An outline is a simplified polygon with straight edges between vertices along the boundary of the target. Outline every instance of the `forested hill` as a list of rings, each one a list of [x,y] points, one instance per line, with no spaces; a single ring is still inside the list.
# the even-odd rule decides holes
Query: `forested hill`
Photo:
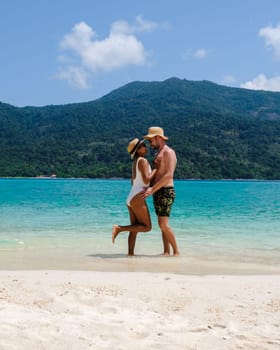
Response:
[[[280,179],[280,93],[259,91],[225,87],[206,81],[197,82],[172,78],[162,82],[133,82],[113,91],[102,98],[91,102],[54,106],[17,108],[0,102],[0,176],[34,176],[55,174],[59,177],[129,177],[131,167],[130,158],[126,151],[127,144],[133,137],[141,137],[146,133],[149,126],[162,126],[169,137],[169,144],[177,151],[178,161],[176,178],[207,178],[211,179],[230,178]]]

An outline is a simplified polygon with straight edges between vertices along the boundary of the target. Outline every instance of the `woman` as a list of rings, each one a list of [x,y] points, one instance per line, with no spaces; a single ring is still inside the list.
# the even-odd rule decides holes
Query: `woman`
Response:
[[[134,255],[134,251],[137,233],[140,232],[148,232],[152,229],[150,214],[145,200],[140,194],[148,187],[151,180],[155,174],[156,170],[151,171],[149,163],[145,156],[148,152],[144,140],[140,140],[136,137],[128,145],[127,149],[133,159],[132,170],[132,187],[127,199],[127,204],[130,216],[130,220],[131,224],[126,226],[114,225],[112,231],[112,241],[113,243],[120,232],[129,231],[128,244],[128,255],[130,256]]]

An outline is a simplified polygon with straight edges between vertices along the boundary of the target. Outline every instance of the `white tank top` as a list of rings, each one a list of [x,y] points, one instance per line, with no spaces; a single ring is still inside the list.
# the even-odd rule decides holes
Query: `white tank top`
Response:
[[[133,178],[132,186],[131,190],[127,198],[127,205],[130,206],[130,202],[134,196],[142,191],[148,187],[149,187],[149,183],[144,183],[142,176],[140,169],[139,171],[138,163],[140,159],[143,159],[143,157],[139,157],[137,160],[136,165],[136,175],[134,179]],[[149,164],[149,173],[151,173],[151,168]]]

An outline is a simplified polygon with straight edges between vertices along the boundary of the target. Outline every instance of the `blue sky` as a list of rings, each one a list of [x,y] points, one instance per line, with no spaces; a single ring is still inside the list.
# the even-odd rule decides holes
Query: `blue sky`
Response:
[[[173,77],[197,81],[206,80],[229,86],[276,91],[280,91],[280,0],[101,0],[0,0],[0,101],[17,106],[38,106],[64,104],[94,100],[132,81],[160,81]]]

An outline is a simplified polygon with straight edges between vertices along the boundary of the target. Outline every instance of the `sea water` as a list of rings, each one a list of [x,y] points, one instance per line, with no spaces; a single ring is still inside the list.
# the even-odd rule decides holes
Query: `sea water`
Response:
[[[45,267],[50,266],[56,261],[67,267],[67,262],[79,261],[81,269],[84,263],[97,258],[101,260],[127,256],[127,233],[120,233],[113,246],[111,240],[112,224],[129,224],[129,218],[126,206],[126,198],[130,188],[130,180],[60,179],[0,179],[0,269],[25,266],[27,262],[35,268],[40,265],[40,259],[45,261]],[[170,224],[174,231],[182,257],[219,262],[243,262],[276,265],[280,265],[280,181],[187,181],[175,180],[176,198],[170,219]],[[161,235],[153,209],[152,198],[148,198],[147,202],[150,210],[153,226],[151,232],[138,234],[135,251],[136,255],[146,257],[158,256],[162,251]]]

